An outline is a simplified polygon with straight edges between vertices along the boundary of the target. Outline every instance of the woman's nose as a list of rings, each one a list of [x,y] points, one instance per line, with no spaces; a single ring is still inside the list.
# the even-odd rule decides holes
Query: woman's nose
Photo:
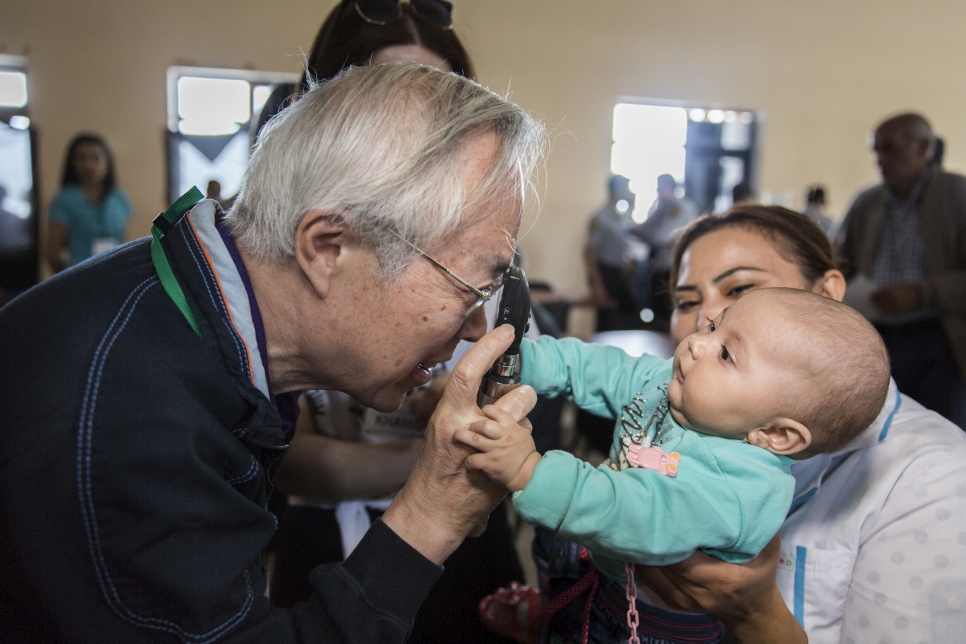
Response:
[[[709,320],[713,320],[717,318],[724,308],[725,308],[731,303],[721,298],[714,298],[706,300],[699,314],[699,318],[697,324],[699,330],[705,327],[709,322]]]

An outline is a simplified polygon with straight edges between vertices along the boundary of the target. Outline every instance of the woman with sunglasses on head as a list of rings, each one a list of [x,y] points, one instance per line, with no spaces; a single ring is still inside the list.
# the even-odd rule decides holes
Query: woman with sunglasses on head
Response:
[[[306,63],[306,73],[297,85],[283,84],[276,87],[265,104],[256,122],[253,138],[266,122],[307,87],[307,80],[323,81],[338,74],[346,67],[394,62],[417,62],[456,73],[467,78],[474,78],[474,71],[468,55],[455,33],[452,20],[452,4],[443,0],[417,0],[401,3],[396,0],[343,0],[331,12],[320,28]]]
[[[387,415],[365,408],[341,392],[309,390],[299,400],[302,410],[293,440],[274,482],[290,498],[272,546],[275,555],[270,594],[274,605],[288,607],[311,596],[309,574],[317,565],[343,560],[405,482],[421,449],[421,430],[433,409],[419,416],[410,410],[411,393],[402,409]],[[308,59],[307,74],[319,82],[337,75],[347,66],[399,62],[417,62],[472,78],[474,68],[453,29],[450,3],[439,0],[417,0],[401,4],[393,0],[358,0],[339,2],[323,24]],[[417,613],[410,642],[500,642],[507,641],[488,631],[477,618],[477,604],[489,591],[523,575],[507,520],[504,504],[492,514],[486,530],[479,538],[467,540],[446,562],[445,571]],[[262,125],[308,84],[305,77],[298,87],[277,87],[258,121]]]
[[[777,539],[749,566],[734,566],[700,554],[667,569],[642,569],[649,585],[674,607],[718,613],[740,641],[759,641],[763,633],[784,634],[772,641],[800,641],[806,632],[810,642],[922,641],[961,642],[966,620],[962,607],[966,599],[966,497],[966,438],[958,428],[897,390],[894,381],[879,417],[858,440],[836,454],[814,457],[795,464],[791,471],[796,480],[795,498]],[[741,206],[720,215],[700,219],[683,231],[672,262],[673,306],[671,333],[678,340],[695,332],[744,294],[760,288],[789,287],[807,290],[841,301],[846,283],[834,264],[831,245],[823,231],[805,216],[777,207]]]

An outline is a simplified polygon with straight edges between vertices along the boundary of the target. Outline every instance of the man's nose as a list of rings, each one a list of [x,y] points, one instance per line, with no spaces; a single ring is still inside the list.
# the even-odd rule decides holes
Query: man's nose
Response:
[[[485,306],[480,306],[464,320],[459,332],[459,339],[474,342],[478,341],[487,331],[487,321],[486,317]]]

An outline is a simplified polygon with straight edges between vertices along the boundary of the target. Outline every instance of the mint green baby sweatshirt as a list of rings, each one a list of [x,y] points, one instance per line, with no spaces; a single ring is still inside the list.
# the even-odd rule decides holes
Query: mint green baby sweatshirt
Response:
[[[672,361],[649,356],[633,358],[617,348],[543,336],[536,343],[525,339],[521,349],[523,382],[545,396],[564,395],[590,413],[617,419],[609,461],[597,468],[563,451],[550,451],[540,460],[527,487],[513,495],[514,508],[530,523],[540,524],[588,548],[597,566],[612,580],[624,579],[624,561],[663,566],[683,560],[698,549],[728,562],[743,563],[755,557],[777,532],[789,509],[795,484],[789,469],[794,460],[741,441],[705,434],[678,424],[667,411],[666,390],[672,376]],[[653,445],[666,452],[681,455],[675,477],[626,464],[627,447],[643,438],[642,428],[652,421]]]

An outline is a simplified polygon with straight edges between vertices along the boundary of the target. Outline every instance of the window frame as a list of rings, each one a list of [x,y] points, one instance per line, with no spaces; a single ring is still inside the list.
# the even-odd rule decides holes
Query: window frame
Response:
[[[241,131],[246,129],[258,115],[252,102],[254,89],[258,86],[273,87],[281,83],[297,83],[301,75],[294,73],[227,68],[186,66],[179,65],[167,67],[166,75],[166,89],[167,123],[165,135],[166,143],[166,182],[169,201],[174,201],[179,196],[180,170],[177,150],[178,144],[184,135],[179,130],[180,117],[178,111],[178,83],[180,78],[187,77],[208,78],[222,80],[242,80],[248,82],[251,86],[249,93],[249,104],[250,118],[248,123],[241,125]],[[199,186],[203,193],[205,186]]]

